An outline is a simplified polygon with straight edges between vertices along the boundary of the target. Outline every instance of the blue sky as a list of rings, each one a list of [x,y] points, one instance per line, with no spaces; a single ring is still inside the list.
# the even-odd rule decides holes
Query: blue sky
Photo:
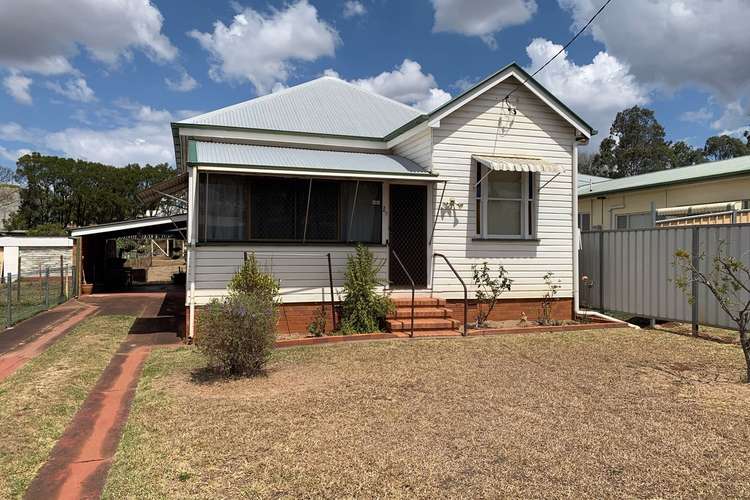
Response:
[[[12,167],[17,156],[31,150],[122,165],[131,162],[173,162],[169,121],[214,109],[329,73],[426,110],[461,92],[464,87],[512,61],[534,71],[600,6],[599,0],[297,0],[293,1],[81,0],[0,1],[0,149],[0,165]],[[750,96],[750,44],[746,35],[750,17],[745,0],[615,0],[594,25],[562,56],[539,75],[538,80],[601,131],[602,138],[617,111],[638,103],[653,108],[671,140],[685,140],[699,147],[708,136],[724,132],[740,135],[750,122],[747,103]]]

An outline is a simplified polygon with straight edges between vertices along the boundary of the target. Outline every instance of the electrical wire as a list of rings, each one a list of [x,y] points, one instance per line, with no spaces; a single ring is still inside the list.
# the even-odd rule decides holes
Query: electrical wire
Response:
[[[531,79],[540,72],[562,53],[582,34],[611,2],[613,0],[607,0],[588,21],[560,50],[532,74],[527,77],[524,81],[517,85],[504,97],[503,101],[507,101],[512,94],[514,92],[522,85],[524,85]]]

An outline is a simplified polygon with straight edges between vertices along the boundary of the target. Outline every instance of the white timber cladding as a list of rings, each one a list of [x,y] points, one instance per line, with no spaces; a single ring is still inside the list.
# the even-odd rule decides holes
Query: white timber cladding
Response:
[[[431,137],[431,129],[426,126],[424,130],[393,147],[393,153],[413,161],[427,170],[431,170],[431,154],[432,150]]]
[[[243,263],[245,252],[255,252],[256,258],[263,269],[273,274],[280,282],[282,301],[288,303],[330,301],[328,266],[326,254],[331,253],[331,259],[335,299],[338,301],[344,279],[347,256],[354,252],[354,247],[346,245],[314,246],[288,246],[249,245],[245,246],[198,246],[195,252],[195,299],[197,305],[207,304],[212,298],[225,296],[228,281]],[[382,246],[374,246],[370,249],[378,259],[384,260],[387,256],[387,249]],[[387,266],[383,266],[380,275],[383,282],[387,282]]]
[[[432,128],[432,171],[447,182],[444,201],[455,199],[457,207],[449,211],[438,207],[441,185],[436,186],[433,200],[439,213],[433,241],[433,251],[445,254],[470,287],[472,275],[471,265],[486,262],[495,270],[498,265],[503,265],[513,280],[512,290],[503,294],[503,298],[540,298],[547,290],[543,277],[549,271],[562,286],[558,297],[571,297],[573,292],[572,211],[572,171],[575,130],[569,123],[525,87],[517,88],[509,101],[516,110],[515,115],[502,101],[517,80],[507,80],[439,120],[439,127]],[[541,173],[538,185],[542,187],[538,194],[537,241],[475,240],[475,197],[476,167],[471,154],[507,156],[520,155],[537,157],[565,169],[561,174]],[[436,259],[433,265],[433,286],[435,293],[448,298],[463,297],[462,287],[442,260]]]

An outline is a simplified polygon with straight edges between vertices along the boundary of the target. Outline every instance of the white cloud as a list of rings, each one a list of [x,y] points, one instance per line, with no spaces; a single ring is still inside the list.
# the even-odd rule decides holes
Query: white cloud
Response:
[[[608,53],[629,64],[632,72],[641,82],[657,83],[673,89],[689,83],[714,90],[721,96],[723,102],[728,102],[747,92],[750,85],[750,44],[748,40],[748,0],[630,0],[612,3],[591,27],[594,38],[604,44]],[[591,0],[558,0],[561,6],[572,13],[577,27],[586,22],[599,6],[600,2]]]
[[[688,111],[684,112],[680,115],[680,120],[687,122],[697,123],[701,124],[709,121],[714,118],[713,112],[706,107],[701,107],[700,109],[692,111]]]
[[[390,71],[386,71],[372,77],[354,80],[350,82],[373,92],[415,107],[424,111],[429,111],[450,99],[450,94],[438,88],[437,84],[433,75],[423,73],[420,63],[405,58],[401,65]]]
[[[31,146],[33,150],[89,160],[117,166],[123,166],[135,162],[143,164],[148,163],[174,162],[174,148],[169,123],[174,118],[170,112],[134,103],[121,103],[120,107],[128,113],[128,123],[110,128],[88,127],[70,127],[56,131],[25,128],[14,122],[0,124],[0,140],[21,142]],[[106,114],[117,112],[110,110]]]
[[[367,10],[361,1],[355,0],[346,0],[344,3],[343,15],[345,18],[349,18],[366,14]]]
[[[91,102],[96,100],[95,93],[88,85],[85,79],[81,77],[69,80],[63,84],[56,82],[47,82],[47,87],[55,92],[72,100],[83,102]]]
[[[649,101],[648,90],[640,85],[630,72],[628,65],[606,52],[599,52],[589,64],[578,65],[566,57],[568,53],[564,52],[535,77],[536,80],[600,131],[599,139],[605,137],[616,113],[631,106],[645,104]],[[532,74],[563,47],[543,38],[536,38],[527,46],[526,51],[531,61],[530,67],[526,69]]]
[[[451,95],[443,90],[438,88],[429,89],[429,95],[422,99],[413,103],[412,106],[426,113],[429,113],[441,105],[447,102],[451,99]]]
[[[194,90],[198,86],[198,82],[189,74],[188,74],[186,70],[182,69],[178,79],[165,78],[165,82],[168,88],[171,90],[179,92],[188,92]]]
[[[154,61],[168,61],[176,58],[177,50],[161,31],[163,20],[161,13],[149,0],[40,0],[36,1],[2,1],[3,14],[0,18],[0,65],[21,70],[46,74],[61,74],[75,71],[70,61],[82,46],[94,59],[113,66],[122,58],[131,58],[133,49],[141,50]]]
[[[31,150],[23,148],[15,150],[10,149],[0,146],[0,160],[6,160],[6,162],[10,162],[15,164],[18,158],[27,154],[31,154]]]
[[[494,34],[509,26],[519,25],[528,22],[537,10],[536,0],[476,0],[469,2],[462,0],[431,0],[436,14],[433,32],[449,32],[480,37],[490,48],[495,49],[497,45]]]
[[[449,86],[452,88],[456,89],[461,93],[466,91],[475,86],[479,80],[478,78],[464,77],[457,80]]]
[[[29,88],[33,80],[17,72],[13,71],[2,80],[7,93],[11,96],[18,102],[24,104],[32,104],[32,98]]]
[[[282,10],[274,9],[265,14],[248,7],[236,14],[229,26],[220,21],[215,21],[213,32],[205,33],[194,30],[189,33],[211,55],[212,61],[209,76],[216,81],[250,81],[260,95],[270,92],[277,83],[285,83],[294,69],[294,61],[312,61],[325,56],[333,56],[340,39],[336,30],[319,18],[317,10],[305,0],[299,0]]]
[[[721,134],[732,135],[741,135],[747,129],[750,124],[750,110],[740,98],[726,104],[721,115],[711,123],[711,127],[716,130],[722,130]]]

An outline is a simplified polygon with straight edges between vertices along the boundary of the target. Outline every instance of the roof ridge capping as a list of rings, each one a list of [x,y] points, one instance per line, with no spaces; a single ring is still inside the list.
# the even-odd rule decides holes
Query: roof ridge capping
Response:
[[[389,97],[376,93],[365,88],[343,79],[342,78],[330,75],[324,75],[314,80],[311,80],[311,82],[324,79],[329,79],[346,85],[355,90],[376,98],[386,101],[393,104],[396,104],[420,115],[428,116],[428,114],[418,109]]]

